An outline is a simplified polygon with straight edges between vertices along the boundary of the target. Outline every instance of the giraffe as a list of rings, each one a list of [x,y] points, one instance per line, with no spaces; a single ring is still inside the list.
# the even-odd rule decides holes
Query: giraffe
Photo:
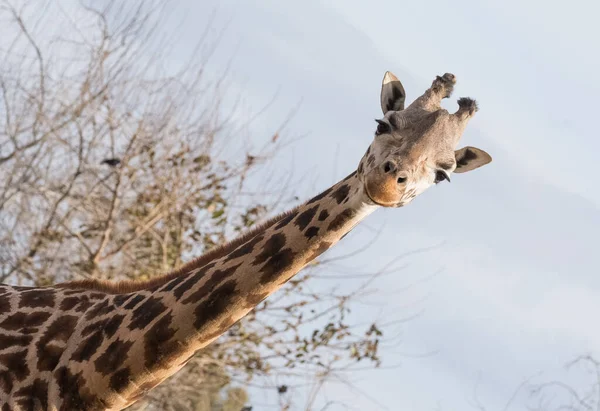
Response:
[[[405,91],[400,81],[390,72],[386,72],[382,83],[380,99],[383,117],[378,119],[374,138],[354,172],[304,203],[259,225],[232,241],[213,250],[170,273],[142,282],[75,281],[48,287],[27,287],[0,285],[0,411],[21,410],[120,410],[137,401],[148,391],[184,366],[194,353],[212,342],[268,296],[276,291],[306,265],[335,244],[363,219],[380,207],[402,207],[433,185],[449,179],[451,174],[469,171],[489,163],[492,158],[485,152],[472,146],[455,150],[469,120],[477,110],[477,103],[469,98],[459,98],[457,111],[451,114],[440,106],[441,100],[450,96],[456,80],[453,74],[438,75],[427,90],[405,109]]]

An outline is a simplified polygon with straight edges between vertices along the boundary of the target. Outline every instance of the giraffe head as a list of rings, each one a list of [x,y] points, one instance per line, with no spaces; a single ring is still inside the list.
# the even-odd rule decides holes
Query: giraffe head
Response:
[[[364,186],[365,193],[373,203],[388,207],[397,207],[405,205],[432,185],[450,179],[451,174],[469,171],[491,162],[491,156],[484,151],[474,147],[465,147],[456,149],[467,123],[477,110],[476,101],[469,98],[460,98],[458,102],[459,108],[455,113],[451,114],[440,106],[441,100],[450,96],[456,80],[454,75],[447,73],[442,76],[437,76],[428,90],[404,110],[406,93],[401,83],[390,71],[385,73],[381,91],[381,106],[384,117],[378,120],[374,140],[358,166],[358,176]]]

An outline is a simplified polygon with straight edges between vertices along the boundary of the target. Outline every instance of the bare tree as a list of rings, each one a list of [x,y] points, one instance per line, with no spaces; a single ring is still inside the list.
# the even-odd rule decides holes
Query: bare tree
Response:
[[[582,355],[569,362],[565,366],[565,372],[562,378],[544,382],[532,384],[529,388],[530,397],[533,404],[528,408],[535,411],[600,411],[600,362],[591,355]]]
[[[41,286],[78,278],[140,279],[166,272],[261,220],[285,201],[285,197],[251,189],[247,182],[281,147],[280,126],[264,139],[245,138],[252,115],[224,116],[223,103],[235,114],[244,111],[237,96],[228,97],[227,75],[208,75],[208,62],[218,43],[207,30],[185,64],[175,68],[168,66],[171,37],[163,35],[161,25],[170,7],[161,2],[83,2],[76,6],[70,3],[40,2],[21,4],[6,1],[0,4],[0,201],[0,280],[10,283]],[[363,287],[353,292],[341,292],[330,286],[315,293],[306,287],[306,280],[323,277],[328,264],[322,260],[292,280],[284,291],[265,302],[167,382],[148,394],[145,400],[133,408],[153,410],[240,410],[248,399],[243,387],[253,384],[278,393],[282,410],[289,406],[295,376],[314,375],[317,382],[306,409],[311,409],[322,382],[364,360],[377,367],[382,332],[376,324],[351,325],[348,319],[351,304],[375,278],[366,272]],[[257,382],[256,377],[277,375],[279,383]],[[281,193],[281,187],[272,187],[271,193]]]
[[[539,372],[521,382],[516,388],[513,393],[500,410],[507,411],[522,409],[533,411],[600,411],[600,362],[590,354],[586,354],[577,357],[565,364],[564,368],[555,378],[549,379],[547,372]],[[473,399],[473,408],[483,411],[488,411],[492,409],[480,401],[475,388]]]

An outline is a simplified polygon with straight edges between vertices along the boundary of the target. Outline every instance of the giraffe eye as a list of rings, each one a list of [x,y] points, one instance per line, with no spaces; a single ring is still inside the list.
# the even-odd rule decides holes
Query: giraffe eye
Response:
[[[436,171],[435,180],[434,179],[435,184],[437,184],[445,180],[449,181],[450,183],[450,179],[448,175],[445,171],[441,170],[437,170],[439,171]]]

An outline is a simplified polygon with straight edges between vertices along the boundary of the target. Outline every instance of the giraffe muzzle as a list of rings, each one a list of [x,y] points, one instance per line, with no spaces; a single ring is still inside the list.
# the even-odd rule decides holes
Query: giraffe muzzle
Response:
[[[365,177],[365,190],[368,197],[375,203],[384,207],[397,207],[402,197],[401,190],[407,178],[402,173],[398,171],[397,167],[392,161],[386,161],[382,166],[375,169]]]

